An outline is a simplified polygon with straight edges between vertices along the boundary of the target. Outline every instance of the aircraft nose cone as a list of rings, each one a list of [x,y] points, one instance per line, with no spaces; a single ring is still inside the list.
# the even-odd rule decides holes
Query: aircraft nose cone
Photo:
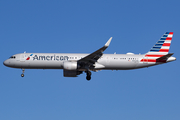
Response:
[[[8,66],[8,62],[9,64],[8,60],[6,60],[2,63],[6,66]]]

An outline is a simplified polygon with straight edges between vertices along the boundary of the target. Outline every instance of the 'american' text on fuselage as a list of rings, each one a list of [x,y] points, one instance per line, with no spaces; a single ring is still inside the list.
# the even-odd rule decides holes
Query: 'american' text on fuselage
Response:
[[[53,60],[62,61],[65,60],[63,61],[68,60],[69,57],[67,56],[55,56],[57,55],[51,56],[41,56],[35,55],[33,58],[33,60],[48,60],[46,61]]]

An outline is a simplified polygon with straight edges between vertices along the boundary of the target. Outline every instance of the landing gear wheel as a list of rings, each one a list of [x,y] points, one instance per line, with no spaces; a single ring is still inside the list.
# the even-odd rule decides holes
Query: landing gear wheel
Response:
[[[22,72],[21,77],[24,77],[24,73],[25,69],[22,69]]]
[[[87,76],[86,77],[86,78],[88,81],[91,80],[91,72],[90,71],[86,71]]]
[[[24,74],[21,74],[21,77],[24,77]]]
[[[91,80],[91,76],[87,76],[86,78],[88,81]]]

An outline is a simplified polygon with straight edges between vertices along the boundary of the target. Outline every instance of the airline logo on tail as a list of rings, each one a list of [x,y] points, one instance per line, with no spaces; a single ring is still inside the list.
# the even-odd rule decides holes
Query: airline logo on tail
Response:
[[[148,52],[164,52],[164,55],[166,52],[166,55],[169,51],[170,46],[173,35],[173,32],[166,32],[155,45],[152,49],[151,47],[151,50]]]
[[[168,54],[170,48],[171,42],[173,36],[173,32],[166,32],[151,49],[145,56],[145,58],[140,61],[143,62],[166,62],[166,60],[164,59],[159,59],[162,57]]]

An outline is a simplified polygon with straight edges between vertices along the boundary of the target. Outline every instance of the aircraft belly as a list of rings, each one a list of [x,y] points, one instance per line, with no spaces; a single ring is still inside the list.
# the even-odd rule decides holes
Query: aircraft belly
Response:
[[[152,66],[162,64],[164,63],[149,62],[147,63],[139,63],[137,66],[137,68],[143,68]]]

